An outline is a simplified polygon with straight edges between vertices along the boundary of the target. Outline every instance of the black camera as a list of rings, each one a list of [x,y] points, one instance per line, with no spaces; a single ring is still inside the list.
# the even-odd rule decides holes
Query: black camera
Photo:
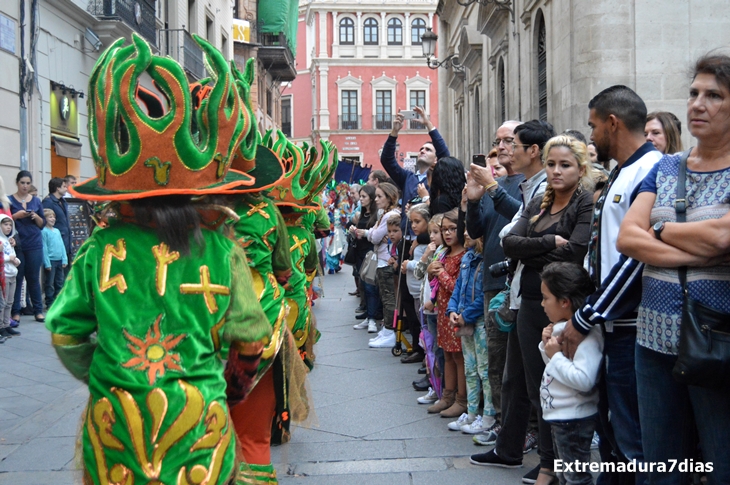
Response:
[[[507,258],[500,262],[493,264],[489,266],[489,271],[492,277],[496,278],[510,274],[514,272],[516,265],[511,258]]]

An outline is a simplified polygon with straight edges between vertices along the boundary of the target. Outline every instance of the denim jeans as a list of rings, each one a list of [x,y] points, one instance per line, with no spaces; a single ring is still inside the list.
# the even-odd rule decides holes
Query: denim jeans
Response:
[[[43,264],[43,248],[29,250],[21,249],[16,256],[20,259],[21,263],[18,267],[17,282],[12,314],[19,315],[21,307],[21,291],[23,279],[27,281],[27,290],[30,296],[32,302],[34,314],[38,315],[43,313],[43,306],[40,282],[40,271]]]
[[[635,349],[636,335],[634,331],[621,331],[617,332],[604,332],[604,359],[605,370],[604,375],[606,386],[611,425],[617,445],[622,455],[630,461],[634,459],[638,462],[642,462],[644,458],[641,428],[639,414],[635,365]],[[636,477],[636,485],[645,483],[646,478],[645,474],[637,472]]]
[[[45,269],[45,284],[44,288],[45,294],[45,303],[47,308],[50,308],[56,297],[57,297],[61,290],[65,281],[65,269],[61,260],[51,261],[51,269]]]
[[[555,470],[558,475],[561,484],[579,485],[592,484],[593,480],[590,471],[575,466],[576,461],[580,464],[587,464],[591,462],[591,442],[595,428],[596,416],[586,418],[563,421],[550,421],[555,458],[561,460],[562,464],[560,468],[556,467]],[[565,468],[568,464],[574,465],[570,471]]]
[[[669,460],[687,461],[698,458],[695,454],[694,423],[698,433],[703,463],[712,462],[714,470],[706,475],[709,485],[730,483],[730,440],[727,435],[730,428],[730,389],[714,389],[683,385],[673,379],[672,370],[678,357],[659,353],[636,344],[635,352],[639,407],[645,459],[648,463],[661,462],[669,464]],[[676,485],[689,483],[689,476],[680,473],[678,465],[672,473],[648,473],[648,483],[652,485]]]

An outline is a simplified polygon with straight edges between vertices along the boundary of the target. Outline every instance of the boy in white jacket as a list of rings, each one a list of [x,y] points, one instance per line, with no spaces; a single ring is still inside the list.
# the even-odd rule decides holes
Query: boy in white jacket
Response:
[[[5,299],[0,298],[2,305],[0,305],[0,338],[5,339],[16,335],[20,335],[20,332],[11,327],[11,312],[16,285],[17,267],[20,263],[14,250],[14,237],[16,233],[13,218],[4,214],[0,214],[0,243],[2,248],[4,259],[5,286],[4,291]]]
[[[590,463],[590,443],[593,437],[599,397],[596,384],[603,354],[603,337],[600,329],[596,325],[578,347],[572,362],[563,354],[560,336],[567,321],[595,289],[587,272],[576,263],[560,262],[548,264],[542,272],[542,305],[551,322],[544,330],[539,348],[546,365],[542,378],[540,392],[543,418],[550,423],[556,457],[556,470],[561,484],[592,484],[592,476],[586,467],[572,465],[569,469],[559,464]]]

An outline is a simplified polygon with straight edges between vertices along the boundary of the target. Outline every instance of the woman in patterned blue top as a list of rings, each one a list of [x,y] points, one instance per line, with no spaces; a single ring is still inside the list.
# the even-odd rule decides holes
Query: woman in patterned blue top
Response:
[[[647,463],[666,463],[667,473],[649,471],[649,484],[676,484],[688,482],[689,478],[676,467],[670,472],[671,461],[695,458],[696,443],[692,442],[693,428],[696,423],[704,463],[712,463],[713,469],[707,471],[708,484],[730,483],[730,443],[727,436],[730,426],[730,389],[715,389],[678,384],[672,377],[672,370],[677,358],[683,299],[678,267],[687,266],[687,286],[691,297],[720,311],[730,312],[730,265],[724,264],[728,259],[728,245],[721,240],[730,228],[730,57],[723,55],[709,55],[697,60],[688,100],[688,121],[690,133],[699,140],[697,146],[691,149],[687,160],[686,191],[686,223],[677,223],[674,205],[681,154],[664,156],[647,176],[621,227],[617,247],[621,252],[646,264],[643,275],[643,290],[637,324],[636,373],[644,457]],[[718,231],[718,224],[724,224],[724,231]]]

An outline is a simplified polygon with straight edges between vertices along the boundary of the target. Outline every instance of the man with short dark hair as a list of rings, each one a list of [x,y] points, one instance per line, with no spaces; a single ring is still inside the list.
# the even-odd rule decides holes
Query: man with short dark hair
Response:
[[[620,225],[628,210],[640,183],[662,155],[643,135],[647,111],[643,100],[627,86],[617,85],[605,89],[589,102],[589,125],[592,130],[591,138],[596,148],[599,162],[616,159],[617,165],[610,174],[594,209],[591,238],[588,253],[589,271],[598,289],[567,323],[562,335],[563,351],[571,360],[577,347],[594,325],[599,324],[604,328],[605,382],[611,427],[620,453],[629,460],[644,461],[638,410],[634,355],[636,336],[636,310],[641,297],[641,279],[643,264],[621,255],[615,247]],[[645,474],[637,474],[635,483],[644,483]],[[605,414],[602,418],[604,426],[608,426]]]
[[[66,183],[66,188],[71,187],[76,185],[77,183],[77,178],[75,175],[71,174],[67,174],[63,179]],[[74,197],[67,191],[66,190],[63,197],[69,198]],[[70,265],[67,266],[70,267]]]
[[[53,210],[56,217],[55,228],[57,228],[61,234],[62,238],[67,254],[69,263],[66,267],[66,272],[70,271],[71,263],[71,241],[70,237],[71,233],[70,225],[68,219],[68,214],[67,203],[64,199],[67,193],[67,187],[65,179],[55,177],[50,180],[48,185],[49,193],[47,197],[42,200],[42,207]]]
[[[389,178],[386,172],[382,170],[375,170],[371,171],[368,177],[367,184],[377,188],[380,183],[388,182]]]

